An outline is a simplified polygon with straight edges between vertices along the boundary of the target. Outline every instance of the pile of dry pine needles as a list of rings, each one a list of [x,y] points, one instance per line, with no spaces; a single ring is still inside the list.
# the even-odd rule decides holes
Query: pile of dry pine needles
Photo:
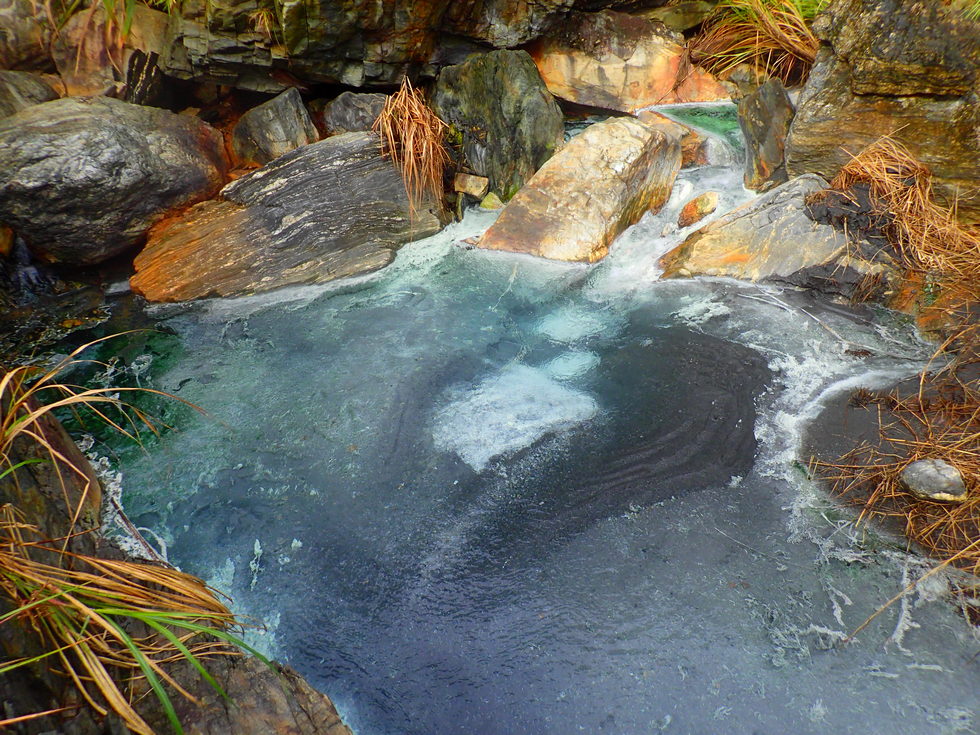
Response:
[[[933,194],[930,173],[902,144],[886,136],[855,156],[832,182],[832,189],[844,192],[859,183],[868,186],[877,209],[887,222],[885,232],[908,278],[938,290],[928,299],[940,302],[930,307],[920,300],[921,307],[942,309],[949,333],[926,369],[921,372],[917,385],[886,392],[856,391],[851,404],[878,411],[879,442],[858,447],[834,463],[814,462],[816,472],[831,482],[835,494],[861,508],[860,521],[875,518],[897,519],[911,541],[946,564],[980,576],[980,326],[975,319],[980,283],[980,233],[957,222],[955,208],[938,205]],[[958,469],[970,494],[965,502],[956,503],[921,500],[905,490],[899,479],[902,470],[920,459],[941,459]],[[964,583],[974,597],[980,594],[980,588],[969,582]]]
[[[410,216],[413,220],[416,212],[428,201],[441,203],[444,171],[450,159],[443,142],[448,126],[428,106],[422,91],[413,87],[406,75],[398,92],[388,97],[381,112],[373,125],[373,130],[382,138],[382,153],[393,161],[400,172],[408,195]]]

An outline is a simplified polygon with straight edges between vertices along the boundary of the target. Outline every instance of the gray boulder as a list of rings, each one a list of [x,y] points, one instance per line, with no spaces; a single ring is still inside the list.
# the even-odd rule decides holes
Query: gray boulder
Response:
[[[746,156],[744,176],[744,187],[754,190],[766,190],[787,180],[784,158],[785,141],[794,115],[794,108],[781,82],[777,79],[771,79],[744,97],[738,104],[738,120],[746,142]]]
[[[441,225],[432,208],[419,207],[412,216],[402,178],[392,163],[381,156],[380,139],[371,132],[337,135],[290,152],[225,187],[220,199],[199,204],[152,232],[146,248],[136,257],[132,288],[152,301],[176,301],[259,292],[294,284],[318,283],[378,269],[388,264],[402,243],[437,233]]]
[[[232,132],[232,151],[240,163],[263,165],[296,148],[316,141],[318,136],[298,90],[292,87],[272,99],[251,109],[242,115]]]
[[[150,226],[169,211],[211,197],[223,183],[227,167],[221,133],[195,118],[108,98],[65,98],[27,108],[0,121],[0,221],[12,227],[38,257],[51,262],[89,264],[101,262],[141,242]]]
[[[51,86],[39,76],[28,72],[12,71],[0,71],[0,118],[4,118],[30,106],[57,99],[59,96]]]
[[[387,98],[385,94],[375,93],[356,93],[347,91],[343,93],[334,99],[324,104],[320,116],[320,120],[327,135],[334,135],[352,132],[371,130],[374,122],[379,116]]]
[[[900,473],[900,482],[905,489],[919,499],[935,501],[954,502],[963,502],[969,497],[961,472],[945,461],[937,459],[924,459],[911,463]]]
[[[545,86],[531,57],[524,51],[501,50],[474,57],[462,64],[445,68],[440,74],[433,99],[433,107],[438,115],[453,127],[453,134],[459,137],[466,161],[473,172],[490,180],[490,190],[505,201],[511,198],[524,184],[557,150],[563,139],[563,114]]]

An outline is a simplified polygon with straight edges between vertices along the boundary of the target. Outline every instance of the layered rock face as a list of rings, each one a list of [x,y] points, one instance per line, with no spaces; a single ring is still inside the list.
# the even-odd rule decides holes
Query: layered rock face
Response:
[[[0,121],[0,220],[25,239],[34,254],[50,262],[89,264],[101,262],[140,243],[151,226],[171,210],[211,197],[223,185],[227,168],[222,135],[196,118],[104,98],[65,98],[29,107]]]
[[[489,188],[505,201],[511,198],[524,184],[554,153],[562,142],[564,133],[562,112],[543,83],[533,62],[526,52],[500,50],[475,57],[462,64],[445,68],[440,74],[433,98],[433,108],[442,119],[454,127],[461,140],[465,160],[475,173],[490,180]]]
[[[691,65],[683,46],[683,37],[669,31],[662,24],[624,13],[605,11],[600,13],[575,13],[563,22],[558,33],[550,34],[533,45],[530,51],[548,88],[555,96],[582,105],[630,113],[651,105],[729,99],[729,92],[708,73]]]
[[[400,244],[436,233],[441,226],[434,213],[421,207],[411,215],[404,185],[392,162],[381,157],[380,139],[371,132],[346,133],[298,148],[225,187],[222,198],[196,205],[179,218],[162,224],[151,233],[146,248],[135,258],[136,273],[131,280],[132,288],[152,301],[175,301],[260,292],[293,284],[320,283],[381,268],[391,262]]]
[[[510,202],[479,242],[480,247],[524,253],[560,260],[593,262],[605,256],[613,240],[647,211],[659,209],[669,198],[674,179],[681,165],[681,153],[679,141],[632,118],[616,118],[592,125],[576,137],[542,167]]]
[[[831,179],[851,155],[887,133],[903,143],[932,171],[937,194],[950,202],[958,198],[959,214],[966,221],[980,222],[980,197],[973,195],[980,182],[980,25],[944,3],[907,0],[834,0],[815,22],[815,31],[824,43],[804,90],[787,140],[786,165],[790,176],[810,171]]]
[[[424,0],[413,2],[340,2],[336,0],[285,0],[274,4],[265,0],[217,1],[187,0],[173,19],[164,66],[169,74],[184,78],[204,79],[260,91],[279,91],[290,84],[289,79],[269,77],[270,70],[282,70],[306,80],[337,83],[358,87],[396,84],[405,72],[433,74],[441,64],[442,48],[451,44],[451,35],[498,48],[509,48],[524,44],[544,34],[557,17],[576,7],[590,10],[620,6],[661,6],[666,0],[538,0],[532,3],[521,0]]]

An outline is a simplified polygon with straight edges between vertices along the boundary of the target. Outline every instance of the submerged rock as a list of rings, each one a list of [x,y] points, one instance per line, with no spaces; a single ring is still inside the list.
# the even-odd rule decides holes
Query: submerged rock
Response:
[[[131,279],[132,288],[151,301],[175,301],[260,292],[292,284],[318,283],[378,269],[390,263],[400,244],[436,233],[441,225],[435,213],[422,207],[411,216],[404,184],[393,163],[382,157],[380,139],[372,133],[364,132],[334,136],[289,152],[264,167],[233,182],[223,189],[221,199],[198,204],[180,217],[155,227],[144,250],[135,259],[136,274]]]
[[[334,99],[324,104],[320,113],[320,122],[327,135],[335,135],[344,133],[371,130],[374,123],[380,114],[388,96],[378,93],[357,93],[348,91],[341,94]]]
[[[561,260],[593,262],[605,256],[613,240],[648,211],[659,209],[668,199],[681,162],[680,142],[632,118],[615,118],[591,126],[570,141],[563,150],[546,163],[511,201],[478,243],[480,247],[524,253]]]
[[[746,188],[754,190],[765,190],[787,180],[784,158],[785,141],[794,115],[794,108],[781,82],[777,79],[771,79],[741,99],[738,105],[738,119],[746,144],[745,170],[743,180]]]
[[[945,461],[937,459],[925,459],[911,463],[900,473],[900,480],[903,487],[918,499],[949,502],[961,502],[968,499],[968,492],[961,474],[957,469]]]
[[[662,24],[624,13],[605,11],[600,13],[575,13],[554,33],[535,43],[531,53],[549,90],[558,97],[577,104],[631,113],[654,104],[724,100],[729,99],[728,90],[709,73],[691,65],[683,45],[683,37],[668,31]]]
[[[26,72],[12,71],[0,71],[0,118],[4,118],[30,106],[57,99],[59,96],[51,86],[38,75]]]
[[[790,176],[812,171],[830,180],[853,155],[885,134],[901,142],[932,171],[935,191],[950,202],[958,197],[958,215],[965,221],[980,222],[980,197],[973,194],[980,186],[980,147],[977,143],[980,118],[980,25],[966,18],[959,8],[935,1],[911,5],[895,0],[835,0],[815,21],[814,30],[824,43],[802,93],[786,145],[787,170]]]
[[[563,140],[564,130],[561,110],[544,84],[533,62],[526,52],[501,50],[474,57],[462,64],[445,68],[440,74],[433,98],[433,109],[460,137],[464,156],[472,172],[490,179],[490,189],[505,201],[511,198],[525,183],[555,152]]]
[[[263,165],[296,148],[316,141],[318,136],[298,90],[291,88],[272,99],[244,113],[232,131],[232,151],[240,163]]]
[[[815,222],[805,213],[804,196],[827,188],[827,182],[814,175],[806,175],[790,181],[747,203],[693,233],[680,245],[661,258],[665,278],[696,275],[725,276],[755,281],[787,277],[809,266],[827,263],[843,253],[846,247],[846,237],[831,226]]]
[[[36,255],[50,262],[89,264],[101,262],[140,243],[150,226],[174,209],[197,202],[214,194],[222,185],[227,167],[221,134],[198,119],[108,98],[65,98],[27,108],[0,121],[0,221],[12,227]]]

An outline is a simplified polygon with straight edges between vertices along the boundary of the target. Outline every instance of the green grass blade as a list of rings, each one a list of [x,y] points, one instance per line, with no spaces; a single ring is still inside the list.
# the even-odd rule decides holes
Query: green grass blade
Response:
[[[173,632],[158,622],[150,615],[130,615],[136,617],[163,636],[191,663],[198,672],[223,699],[231,700],[220,685],[203,666],[200,661]]]
[[[161,704],[168,719],[177,735],[185,735],[172,703],[162,683],[147,658],[132,639],[115,620],[107,617],[106,622],[113,627],[133,656]]]

